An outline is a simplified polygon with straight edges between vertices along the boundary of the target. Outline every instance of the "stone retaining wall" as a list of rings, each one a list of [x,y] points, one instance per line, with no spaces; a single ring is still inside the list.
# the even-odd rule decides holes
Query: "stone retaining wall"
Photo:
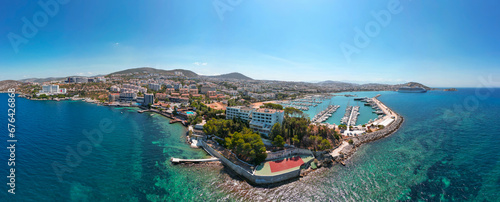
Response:
[[[215,157],[219,158],[222,163],[229,168],[239,175],[242,176],[252,183],[255,184],[272,184],[299,177],[300,175],[300,169],[294,171],[273,176],[265,176],[255,175],[251,172],[233,163],[218,152],[208,145],[202,140],[200,140],[202,147],[210,154]]]
[[[357,146],[362,144],[377,140],[381,138],[385,137],[397,131],[404,121],[404,118],[398,114],[396,114],[397,116],[397,120],[396,120],[392,123],[386,127],[380,130],[370,133],[368,133],[365,135],[358,137],[359,142],[357,145]]]
[[[315,156],[310,150],[297,148],[292,148],[294,149],[289,149],[276,152],[268,153],[267,158],[264,160],[269,161],[277,159],[294,155],[308,155]]]

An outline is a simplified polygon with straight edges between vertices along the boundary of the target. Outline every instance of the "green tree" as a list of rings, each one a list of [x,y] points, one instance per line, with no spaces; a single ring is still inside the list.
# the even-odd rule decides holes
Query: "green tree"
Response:
[[[300,144],[300,140],[296,134],[292,139],[293,144],[296,146],[298,146]]]
[[[283,147],[284,147],[285,143],[285,142],[282,136],[281,135],[277,135],[274,139],[275,140],[271,143],[275,146],[280,148]]]
[[[262,108],[266,108],[279,110],[283,110],[283,106],[279,104],[269,103],[265,103],[261,106],[259,107]]]
[[[280,123],[275,123],[272,128],[271,131],[269,138],[272,140],[279,135],[283,134],[282,133],[282,127]]]
[[[241,132],[236,132],[232,134],[225,138],[226,142],[226,147],[231,150],[241,159],[245,161],[253,163],[257,165],[264,161],[267,156],[265,146],[260,137],[257,133],[255,133],[248,129],[249,130],[245,129]]]
[[[332,147],[330,143],[327,139],[323,139],[323,141],[322,139],[319,145],[319,149],[323,151],[324,150],[331,149]]]
[[[174,116],[178,115],[177,106],[174,106],[173,116],[174,114]]]

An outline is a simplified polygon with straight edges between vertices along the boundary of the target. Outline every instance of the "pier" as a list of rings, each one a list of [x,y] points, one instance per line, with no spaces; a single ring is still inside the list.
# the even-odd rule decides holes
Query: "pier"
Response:
[[[326,109],[317,114],[312,120],[311,122],[320,123],[325,121],[329,119],[334,112],[336,112],[340,105],[329,105]]]
[[[358,106],[353,106],[351,112],[349,119],[347,123],[347,127],[352,126],[350,125],[355,125],[358,117],[360,113],[359,112],[360,107]]]
[[[354,125],[356,124],[357,118],[359,115],[359,111],[360,107],[358,106],[348,106],[346,109],[346,111],[343,118],[341,120],[341,124],[345,124],[349,129],[349,126]]]
[[[174,158],[172,157],[170,161],[173,163],[193,163],[208,162],[212,162],[219,161],[219,158],[213,157],[206,159],[184,159]]]

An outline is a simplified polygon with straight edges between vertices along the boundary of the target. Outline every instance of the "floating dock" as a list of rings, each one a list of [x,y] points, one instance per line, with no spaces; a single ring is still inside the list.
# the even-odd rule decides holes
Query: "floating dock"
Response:
[[[312,122],[319,123],[323,122],[327,120],[331,117],[333,113],[337,111],[337,109],[341,106],[339,105],[329,105],[326,109],[317,114],[312,120]]]

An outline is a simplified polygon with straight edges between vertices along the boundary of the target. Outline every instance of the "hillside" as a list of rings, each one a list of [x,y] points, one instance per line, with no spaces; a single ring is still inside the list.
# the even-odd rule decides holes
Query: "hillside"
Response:
[[[0,92],[5,91],[6,91],[10,88],[15,88],[20,85],[22,84],[22,82],[11,80],[2,80],[4,81],[0,81]]]
[[[242,74],[240,73],[235,72],[231,73],[225,74],[214,76],[206,76],[208,77],[218,79],[227,79],[244,80],[253,80],[253,79]]]
[[[24,82],[32,82],[41,83],[45,82],[54,81],[66,80],[67,77],[50,77],[48,78],[31,78],[19,80],[19,81]]]
[[[180,69],[168,70],[158,69],[147,67],[142,67],[140,68],[134,68],[120,71],[111,73],[108,75],[119,74],[127,74],[132,73],[132,74],[137,72],[138,73],[144,73],[155,74],[171,75],[175,75],[176,73],[174,72],[180,72],[184,76],[192,78],[194,77],[198,77],[198,74],[195,73],[189,70]]]
[[[403,84],[403,86],[414,87],[421,87],[427,90],[431,90],[433,89],[429,87],[420,83],[414,82],[409,82],[405,84]]]

